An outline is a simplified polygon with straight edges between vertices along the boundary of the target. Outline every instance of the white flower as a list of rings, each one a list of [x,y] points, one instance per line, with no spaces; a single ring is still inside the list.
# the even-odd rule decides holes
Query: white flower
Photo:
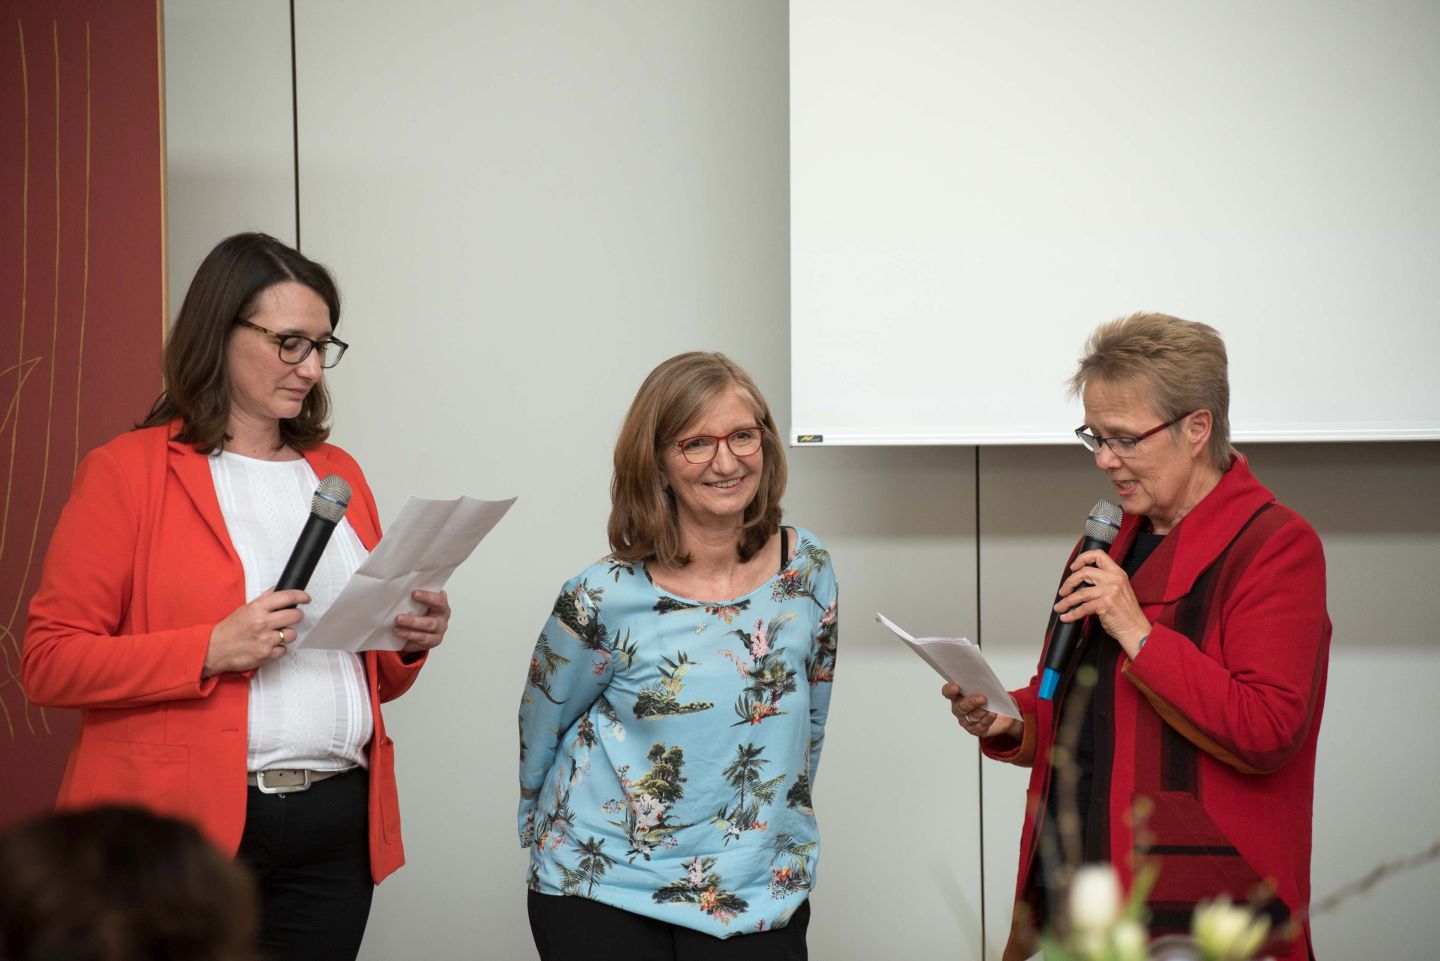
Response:
[[[698,889],[703,886],[703,864],[701,856],[698,855],[684,864],[688,873],[688,881],[691,888]]]
[[[631,802],[636,817],[637,833],[647,832],[660,824],[666,809],[665,804],[647,792]]]
[[[1070,924],[1080,931],[1102,931],[1110,927],[1118,919],[1121,903],[1121,894],[1119,881],[1112,867],[1105,865],[1084,865],[1077,871],[1070,887],[1068,904]]]
[[[1115,958],[1119,961],[1144,961],[1147,953],[1148,935],[1146,929],[1137,921],[1128,919],[1117,922],[1111,934]]]
[[[1076,958],[1082,961],[1108,961],[1110,954],[1110,943],[1103,929],[1077,929],[1072,931],[1067,941],[1067,946]]]
[[[1249,907],[1233,905],[1228,896],[1199,906],[1194,913],[1192,931],[1196,942],[1207,959],[1238,961],[1251,958],[1262,945],[1269,930],[1269,919],[1255,914]]]

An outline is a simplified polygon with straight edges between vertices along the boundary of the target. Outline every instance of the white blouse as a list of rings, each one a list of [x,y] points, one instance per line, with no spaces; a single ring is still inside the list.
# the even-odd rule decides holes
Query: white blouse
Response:
[[[284,656],[263,665],[250,677],[247,770],[278,768],[338,770],[367,765],[366,747],[374,730],[362,658],[349,652],[303,649],[307,628],[322,616],[368,553],[346,518],[335,529],[306,589],[313,600],[303,607],[297,637]],[[306,460],[271,462],[224,452],[210,458],[211,474],[228,532],[244,568],[247,599],[252,600],[276,583],[304,525],[319,479]]]

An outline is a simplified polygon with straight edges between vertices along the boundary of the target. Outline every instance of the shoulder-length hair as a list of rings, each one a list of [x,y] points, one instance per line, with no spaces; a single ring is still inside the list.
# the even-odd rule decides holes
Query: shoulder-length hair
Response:
[[[666,447],[679,439],[682,431],[702,417],[707,407],[729,389],[735,389],[749,402],[762,433],[763,461],[756,494],[745,510],[737,544],[738,559],[746,561],[762,548],[777,529],[782,515],[781,502],[788,476],[784,449],[768,404],[750,376],[721,353],[689,352],[672,357],[655,368],[640,387],[621,428],[614,452],[614,472],[611,486],[612,508],[608,525],[609,542],[615,558],[628,562],[653,560],[667,566],[684,567],[692,558],[683,550],[674,495],[663,482],[660,460]]]
[[[1093,382],[1141,387],[1163,421],[1174,420],[1198,409],[1211,412],[1212,427],[1207,450],[1208,459],[1220,472],[1228,469],[1234,449],[1230,443],[1228,363],[1227,351],[1220,333],[1209,325],[1163,314],[1139,312],[1101,324],[1088,338],[1083,356],[1069,382],[1072,396],[1082,396],[1086,386]]]
[[[163,390],[138,428],[164,425],[177,418],[183,423],[174,439],[206,454],[221,450],[227,440],[231,399],[225,347],[237,321],[248,319],[260,311],[260,295],[276,284],[295,281],[314,291],[327,305],[332,330],[340,323],[340,292],[328,270],[277,239],[262,233],[241,233],[222,240],[202,261],[191,283],[163,350]],[[315,449],[329,437],[330,400],[322,378],[308,393],[297,417],[279,421],[281,443],[299,450]]]

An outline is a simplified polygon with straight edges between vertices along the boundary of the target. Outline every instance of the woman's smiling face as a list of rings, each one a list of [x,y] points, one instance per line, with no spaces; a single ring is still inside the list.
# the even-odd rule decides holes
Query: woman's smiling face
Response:
[[[674,495],[681,521],[711,526],[721,521],[741,524],[745,510],[757,494],[763,466],[763,449],[738,458],[723,441],[716,445],[714,458],[705,464],[690,464],[675,444],[681,439],[698,435],[724,436],[742,428],[760,426],[761,419],[740,390],[731,386],[709,404],[701,415],[667,443],[662,455],[662,473]]]

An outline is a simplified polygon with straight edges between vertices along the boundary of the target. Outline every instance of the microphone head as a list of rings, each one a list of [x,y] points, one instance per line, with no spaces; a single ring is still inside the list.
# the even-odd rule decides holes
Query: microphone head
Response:
[[[322,480],[312,498],[311,513],[336,524],[345,514],[352,492],[348,483],[338,475],[330,474]]]
[[[1085,536],[1108,545],[1113,544],[1119,532],[1123,514],[1122,509],[1108,501],[1101,499],[1092,507],[1085,526]]]

